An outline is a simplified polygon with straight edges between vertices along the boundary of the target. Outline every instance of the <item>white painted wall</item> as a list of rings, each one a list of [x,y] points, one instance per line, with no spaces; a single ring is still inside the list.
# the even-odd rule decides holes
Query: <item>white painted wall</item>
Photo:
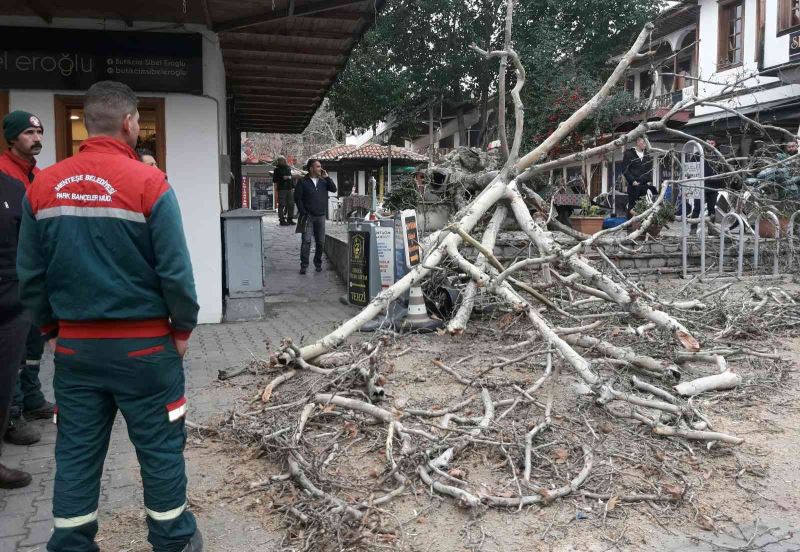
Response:
[[[366,195],[366,175],[365,171],[358,171],[356,175],[356,181],[358,193],[360,195]]]
[[[458,120],[454,119],[435,131],[434,142],[453,136],[456,147],[459,145],[458,128]],[[426,152],[430,142],[428,133],[411,142],[411,147],[414,152]],[[480,114],[477,109],[464,114],[464,120],[466,128],[469,128],[477,123],[480,119]]]
[[[741,66],[718,72],[717,60],[717,42],[719,11],[719,5],[716,0],[701,0],[700,5],[699,37],[700,45],[698,55],[699,77],[715,83],[700,83],[698,92],[700,96],[707,96],[721,92],[725,85],[743,77],[756,74],[758,70],[756,59],[756,1],[745,1],[743,62]],[[765,44],[764,67],[768,67],[788,61],[788,35],[776,38],[778,0],[767,0],[765,7]],[[742,94],[724,101],[729,107],[736,108],[758,105],[799,95],[800,87],[788,85]],[[777,82],[778,78],[766,77],[756,77],[746,81],[748,88],[755,88]],[[719,109],[699,105],[694,113],[698,117],[719,114]]]
[[[220,220],[221,192],[219,169],[219,155],[225,151],[225,72],[221,53],[215,36],[201,27],[188,25],[186,30],[203,34],[204,97],[184,94],[149,94],[145,91],[136,91],[142,96],[165,97],[167,169],[170,183],[175,190],[182,212],[184,227],[192,260],[200,308],[199,323],[219,323],[222,319],[222,264]],[[79,95],[81,91],[10,90],[9,95],[10,110],[21,109],[35,113],[46,127],[42,152],[38,157],[39,166],[44,167],[55,164],[54,95]],[[152,28],[152,23],[135,23],[133,29],[126,27],[122,22],[70,19],[55,19],[52,26],[64,28],[112,30],[135,30],[142,27]],[[3,18],[3,25],[46,27],[41,19],[22,17]],[[164,29],[178,33],[177,29]]]
[[[220,204],[218,180],[219,168],[216,112],[213,101],[208,98],[181,95],[166,97],[166,145],[169,180],[177,195],[181,208],[185,231],[194,269],[195,280],[200,306],[199,321],[203,323],[216,323],[222,320],[222,249],[220,227]]]

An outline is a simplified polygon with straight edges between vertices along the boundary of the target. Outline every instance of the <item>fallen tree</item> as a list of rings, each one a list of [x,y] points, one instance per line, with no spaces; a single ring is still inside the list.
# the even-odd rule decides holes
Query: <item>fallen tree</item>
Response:
[[[686,322],[694,311],[708,308],[701,300],[667,300],[641,290],[617,269],[605,273],[588,260],[585,254],[608,243],[630,243],[647,230],[664,199],[665,187],[649,208],[618,227],[585,237],[571,246],[557,240],[549,226],[551,207],[522,183],[542,168],[560,167],[563,160],[546,160],[549,151],[580,123],[596,111],[648,41],[653,26],[647,24],[596,95],[561,124],[555,132],[523,157],[520,153],[525,112],[519,96],[526,76],[507,34],[505,50],[489,52],[473,47],[480,56],[510,60],[517,73],[513,92],[516,126],[505,164],[498,168],[483,160],[486,171],[468,177],[475,195],[460,208],[446,227],[430,234],[423,242],[424,260],[355,315],[323,338],[301,348],[286,339],[272,360],[284,370],[259,393],[260,402],[266,406],[278,386],[300,374],[316,374],[317,380],[304,399],[283,407],[262,406],[259,414],[278,408],[300,414],[297,420],[280,419],[283,427],[258,437],[263,445],[283,452],[288,464],[288,477],[308,496],[324,505],[324,511],[378,531],[381,523],[370,519],[376,508],[403,494],[414,481],[420,481],[433,493],[450,498],[469,509],[546,504],[580,491],[593,469],[596,454],[591,444],[565,438],[571,444],[559,454],[576,460],[557,485],[539,468],[533,476],[532,458],[536,440],[553,429],[552,420],[565,373],[577,380],[571,393],[591,398],[593,406],[615,419],[630,420],[649,431],[649,437],[696,441],[715,446],[737,446],[744,439],[719,430],[690,397],[715,390],[736,388],[742,378],[728,366],[725,356],[769,353],[739,349],[703,351],[703,338]],[[487,372],[542,356],[546,359],[542,376],[527,388],[488,382],[482,373],[470,379],[437,359],[433,364],[471,392],[468,398],[434,409],[381,407],[385,342],[381,340],[349,355],[338,350],[362,325],[378,316],[410,288],[443,269],[468,279],[460,304],[446,330],[457,340],[471,321],[476,294],[490,295],[520,325],[524,319],[530,338],[512,346],[523,354],[516,359],[498,358]],[[337,418],[345,422],[337,436],[353,424],[377,423],[385,429],[382,445],[385,465],[370,497],[343,497],[341,487],[315,483],[337,451],[313,459],[304,438],[309,422]],[[487,446],[503,452],[515,491],[507,497],[485,491],[471,484],[455,463],[470,448]],[[617,343],[591,334],[601,326],[589,320],[611,316],[638,326],[634,335],[658,335],[661,348],[646,355],[627,343]],[[506,219],[512,219],[530,241],[531,255],[506,267],[492,253],[499,230]],[[541,419],[513,443],[487,434],[503,420],[513,416],[516,409],[536,407],[542,410]],[[665,128],[668,117],[641,125],[618,140],[599,147],[609,151],[623,146],[649,130]],[[718,370],[681,382],[685,362],[698,360],[711,361]],[[790,311],[788,325],[796,314],[794,299],[762,293],[750,298],[754,307],[770,300]],[[683,492],[657,490],[650,493],[625,495],[625,500],[680,500]],[[288,511],[306,524],[322,514],[290,507]],[[478,252],[474,261],[464,256],[464,244]],[[450,171],[444,175],[464,184],[468,178]],[[700,99],[677,104],[672,114]],[[586,496],[607,496],[595,491]],[[509,1],[509,26],[513,14]]]

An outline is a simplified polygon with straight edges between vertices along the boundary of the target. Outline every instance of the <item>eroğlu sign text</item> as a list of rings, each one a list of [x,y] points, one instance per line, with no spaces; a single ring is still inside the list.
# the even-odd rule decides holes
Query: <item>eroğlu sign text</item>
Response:
[[[116,80],[127,84],[137,91],[203,93],[202,64],[202,37],[198,34],[142,32],[112,32],[68,29],[0,27],[0,88],[72,90],[86,90],[94,83],[103,80]],[[36,36],[36,40],[30,40],[30,36]]]

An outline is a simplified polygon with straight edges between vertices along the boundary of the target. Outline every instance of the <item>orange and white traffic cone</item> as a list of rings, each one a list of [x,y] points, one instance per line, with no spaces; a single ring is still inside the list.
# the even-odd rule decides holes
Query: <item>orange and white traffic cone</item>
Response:
[[[419,285],[410,286],[409,293],[408,313],[402,324],[402,329],[406,330],[423,331],[433,331],[443,326],[442,320],[433,319],[429,316],[427,310],[422,289]]]

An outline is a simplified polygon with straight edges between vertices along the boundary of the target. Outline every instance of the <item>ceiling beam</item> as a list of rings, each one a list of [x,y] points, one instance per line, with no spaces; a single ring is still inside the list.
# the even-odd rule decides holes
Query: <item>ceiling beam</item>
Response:
[[[298,110],[292,109],[280,111],[278,108],[248,108],[235,111],[235,116],[266,116],[289,115],[297,117],[306,117],[310,115],[313,115],[314,111],[310,109],[306,110]]]
[[[236,113],[236,118],[248,118],[252,120],[274,120],[278,119],[295,120],[304,120],[309,118],[310,114],[293,114],[290,112],[285,112],[280,114],[254,113],[245,112],[241,113]]]
[[[264,105],[257,107],[237,107],[234,114],[243,113],[271,113],[280,112],[278,107],[269,105]],[[284,106],[283,113],[293,113],[311,116],[316,111],[314,108],[305,106]]]
[[[305,128],[305,126],[298,128],[291,128],[285,129],[269,128],[247,127],[242,128],[241,131],[246,132],[252,132],[266,134],[301,134]]]
[[[320,96],[320,87],[308,87],[304,89],[299,87],[273,86],[255,85],[257,86],[243,85],[233,85],[228,88],[235,94],[247,94],[278,93],[291,97],[300,98],[313,98]]]
[[[310,110],[315,109],[313,101],[305,100],[300,101],[286,100],[284,97],[278,100],[267,98],[263,98],[260,100],[239,99],[234,102],[238,110],[239,106],[243,109],[258,107],[271,108],[273,107],[286,109],[289,108],[305,108]]]
[[[46,22],[51,25],[53,18],[51,11],[45,3],[40,0],[25,0],[25,5],[37,16]]]
[[[205,21],[208,29],[213,29],[213,19],[211,15],[210,10],[208,6],[208,0],[201,0],[201,3],[203,11]]]
[[[311,56],[327,57],[338,59],[346,49],[334,48],[319,48],[307,45],[307,43],[300,45],[293,45],[287,42],[273,44],[254,44],[250,45],[240,44],[230,44],[222,46],[224,52],[228,52],[231,57],[257,58],[261,53],[274,54],[301,54]]]
[[[289,99],[286,95],[274,94],[260,94],[238,93],[233,96],[245,100],[252,100],[256,102],[262,99],[264,100],[285,101]],[[302,97],[308,104],[323,100],[320,95],[313,97]],[[287,101],[285,105],[290,105]]]
[[[254,98],[263,97],[274,97],[287,99],[290,98],[312,100],[316,98],[321,98],[321,92],[318,90],[298,90],[290,88],[265,88],[233,87],[229,89],[236,97],[253,96]]]
[[[274,83],[275,84],[291,86],[314,86],[318,88],[332,83],[333,79],[301,79],[274,77],[246,76],[229,76],[228,81],[230,84],[249,85],[258,85]]]
[[[326,0],[307,4],[299,7],[289,6],[291,7],[281,10],[275,10],[257,15],[250,16],[233,19],[216,24],[212,29],[216,32],[226,32],[254,26],[263,23],[293,17],[313,15],[355,5],[362,4],[365,0]]]
[[[294,74],[302,74],[304,71],[309,73],[320,74],[333,78],[343,66],[334,66],[314,64],[292,63],[287,62],[265,61],[256,64],[254,59],[249,63],[241,63],[241,60],[233,61],[225,60],[226,73],[230,76],[245,74],[246,75],[254,75],[262,74],[267,69],[289,69],[294,70]]]
[[[305,92],[319,92],[326,85],[314,83],[310,84],[306,83],[297,83],[276,81],[271,85],[261,82],[254,83],[252,82],[245,82],[228,79],[229,89],[236,91],[241,89],[256,90],[272,90],[291,91],[295,90]]]
[[[257,33],[224,33],[219,35],[220,45],[223,49],[229,48],[234,49],[272,51],[289,46],[298,48],[305,47],[312,50],[320,55],[340,55],[347,51],[353,41],[351,33],[342,33],[334,39],[325,39],[315,36],[313,31],[309,31],[298,36]],[[309,44],[310,40],[314,43]],[[334,53],[326,53],[328,51]]]

